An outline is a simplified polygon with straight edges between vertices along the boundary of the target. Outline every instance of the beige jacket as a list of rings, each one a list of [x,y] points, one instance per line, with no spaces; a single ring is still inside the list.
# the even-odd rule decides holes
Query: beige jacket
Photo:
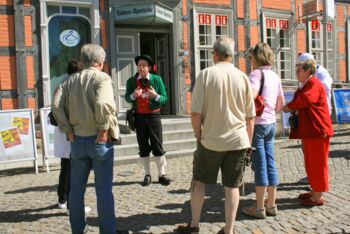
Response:
[[[52,107],[52,111],[62,132],[66,133],[72,130],[76,136],[90,136],[97,135],[99,130],[108,130],[113,139],[119,139],[119,130],[116,115],[116,107],[114,99],[113,86],[111,78],[106,73],[102,72],[95,68],[92,67],[85,69],[80,73],[71,74],[55,91]]]

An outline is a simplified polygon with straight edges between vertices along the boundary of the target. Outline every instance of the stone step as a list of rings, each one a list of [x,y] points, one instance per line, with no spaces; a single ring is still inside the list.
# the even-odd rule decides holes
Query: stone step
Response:
[[[123,165],[133,163],[137,163],[139,159],[140,158],[138,154],[124,156],[120,155],[115,151],[114,160],[115,161],[117,162],[117,165]],[[166,158],[168,159],[172,158],[188,156],[192,156],[195,149],[194,148],[192,149],[183,149],[171,151],[168,151],[166,154]],[[151,160],[154,160],[154,158],[152,155]]]
[[[163,140],[164,142],[167,141],[182,140],[187,139],[194,139],[194,134],[192,129],[183,129],[183,130],[163,131]],[[137,143],[136,136],[135,132],[131,134],[122,134],[120,135],[121,139],[121,143],[122,145],[135,144]]]
[[[181,149],[185,150],[186,149],[195,149],[196,145],[196,139],[191,139],[178,140],[170,141],[164,141],[163,144],[164,150],[168,153],[170,153],[170,151],[176,151]],[[115,157],[122,156],[124,156],[137,155],[139,151],[138,146],[138,144],[133,144],[123,145],[124,144],[115,146]]]

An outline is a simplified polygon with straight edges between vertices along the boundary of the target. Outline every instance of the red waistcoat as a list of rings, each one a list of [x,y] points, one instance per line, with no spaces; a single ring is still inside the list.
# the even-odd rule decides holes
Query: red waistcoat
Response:
[[[142,89],[142,95],[136,99],[137,105],[136,113],[142,114],[146,114],[158,112],[160,111],[160,108],[154,110],[150,110],[149,107],[150,102],[149,98],[150,98],[147,93],[149,88],[149,83],[147,83],[145,87],[142,88],[142,86],[140,82],[140,79],[139,79],[135,82],[137,82],[137,87]]]

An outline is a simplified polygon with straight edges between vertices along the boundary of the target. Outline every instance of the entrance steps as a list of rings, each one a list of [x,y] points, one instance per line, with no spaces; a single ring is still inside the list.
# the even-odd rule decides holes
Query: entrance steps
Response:
[[[186,116],[172,116],[170,117],[166,116],[162,116],[163,138],[163,146],[166,153],[166,157],[168,158],[186,156],[192,155],[196,147],[196,140],[193,133],[191,123],[190,117]],[[116,162],[117,160],[119,165],[120,164],[135,162],[139,157],[138,153],[139,151],[135,132],[132,132],[128,134],[120,134],[121,140],[121,145],[115,146],[115,151],[114,156]]]

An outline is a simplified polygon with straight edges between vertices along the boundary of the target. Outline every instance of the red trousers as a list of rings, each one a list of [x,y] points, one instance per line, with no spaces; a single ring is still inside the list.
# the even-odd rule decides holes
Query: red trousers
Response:
[[[330,141],[330,137],[325,138],[310,138],[302,139],[304,157],[306,173],[311,187],[314,192],[326,192],[329,190],[328,175],[328,161]]]

